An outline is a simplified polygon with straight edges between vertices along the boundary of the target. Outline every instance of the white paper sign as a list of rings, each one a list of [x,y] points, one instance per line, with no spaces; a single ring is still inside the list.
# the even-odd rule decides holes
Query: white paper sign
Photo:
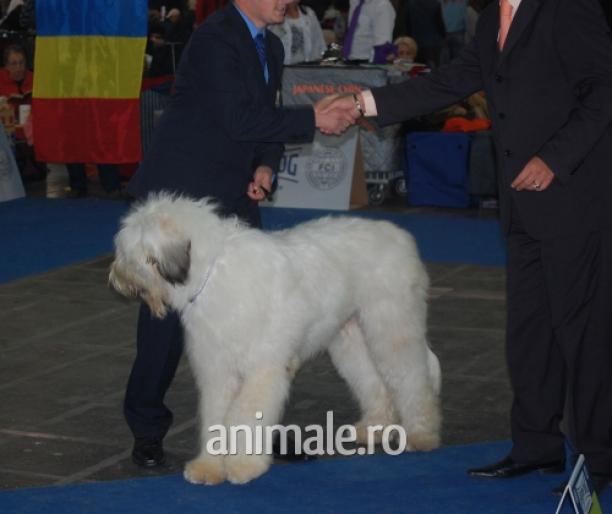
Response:
[[[570,497],[572,506],[575,514],[601,514],[601,508],[598,501],[597,496],[593,489],[587,468],[586,468],[584,455],[580,455],[577,460],[565,490],[556,510],[556,514],[559,514],[568,496]]]
[[[265,202],[264,206],[342,210],[349,209],[357,143],[358,127],[353,127],[340,137],[323,135],[317,132],[313,143],[298,145],[286,145],[285,152],[281,161],[278,176],[278,188],[271,201]]]

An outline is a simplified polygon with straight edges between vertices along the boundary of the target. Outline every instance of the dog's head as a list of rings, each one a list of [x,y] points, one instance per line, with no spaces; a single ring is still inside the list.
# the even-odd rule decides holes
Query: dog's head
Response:
[[[180,218],[174,198],[166,195],[151,197],[147,202],[136,206],[122,221],[121,227],[115,238],[115,259],[111,266],[109,278],[110,285],[123,296],[133,298],[139,297],[148,305],[154,315],[159,318],[165,317],[170,303],[170,288],[183,285],[188,281],[191,261],[191,240],[180,225]]]

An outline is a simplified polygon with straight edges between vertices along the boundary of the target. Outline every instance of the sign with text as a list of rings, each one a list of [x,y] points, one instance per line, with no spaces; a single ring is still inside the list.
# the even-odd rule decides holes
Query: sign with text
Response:
[[[584,455],[580,455],[578,458],[562,497],[556,510],[556,514],[560,513],[563,506],[566,502],[567,497],[569,496],[574,514],[602,514],[597,495],[593,488],[587,468],[586,468]]]
[[[278,188],[271,201],[263,202],[263,206],[344,210],[348,210],[350,201],[357,147],[358,129],[353,127],[339,137],[327,136],[317,133],[312,144],[286,145],[284,154],[281,160],[278,176]]]
[[[284,106],[311,105],[329,94],[346,94],[357,93],[363,90],[386,85],[390,82],[389,71],[384,67],[368,65],[354,66],[329,66],[296,65],[284,67],[283,75],[282,102]],[[402,169],[403,140],[399,135],[400,124],[395,124],[383,127],[379,127],[373,118],[369,118],[362,128],[360,135],[364,172],[395,172]]]

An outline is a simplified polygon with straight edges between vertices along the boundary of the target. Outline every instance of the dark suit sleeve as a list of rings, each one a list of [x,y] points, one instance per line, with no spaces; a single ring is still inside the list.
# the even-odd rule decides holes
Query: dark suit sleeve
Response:
[[[483,88],[480,64],[478,54],[476,38],[473,38],[460,55],[448,65],[442,67],[428,75],[418,77],[399,83],[372,89],[378,113],[378,122],[383,125],[400,122],[421,115],[429,113],[450,105],[467,97]]]
[[[256,147],[255,156],[254,169],[261,165],[270,167],[274,173],[278,173],[279,164],[284,151],[284,144],[280,143],[261,143]],[[271,48],[274,60],[278,64],[273,68],[277,70],[276,83],[281,84],[282,79],[284,56],[284,49],[281,41],[273,34],[268,31],[268,42]],[[282,95],[279,95],[280,106],[282,107]]]
[[[205,106],[204,111],[212,114],[219,126],[219,130],[225,130],[235,141],[268,142],[310,142],[314,136],[314,112],[312,107],[289,109],[277,108],[269,102],[257,97],[256,88],[246,78],[249,70],[243,67],[251,65],[240,59],[238,40],[234,40],[215,25],[211,25],[195,33],[187,51],[196,84],[201,90],[201,101]]]
[[[254,169],[260,166],[268,166],[277,174],[280,161],[284,151],[284,145],[279,143],[266,143],[258,146],[256,150],[256,155],[254,165]]]
[[[566,73],[567,78],[572,84],[576,99],[575,106],[564,126],[543,146],[538,155],[551,169],[557,178],[563,182],[567,181],[600,139],[612,122],[612,38],[602,10],[598,0],[560,0],[554,27],[557,51]]]

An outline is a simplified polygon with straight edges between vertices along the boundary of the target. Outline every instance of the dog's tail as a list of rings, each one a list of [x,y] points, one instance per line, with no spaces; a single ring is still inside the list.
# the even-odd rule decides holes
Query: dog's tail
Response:
[[[439,395],[441,390],[441,369],[438,357],[428,348],[428,365],[429,373],[434,391],[436,395]]]

